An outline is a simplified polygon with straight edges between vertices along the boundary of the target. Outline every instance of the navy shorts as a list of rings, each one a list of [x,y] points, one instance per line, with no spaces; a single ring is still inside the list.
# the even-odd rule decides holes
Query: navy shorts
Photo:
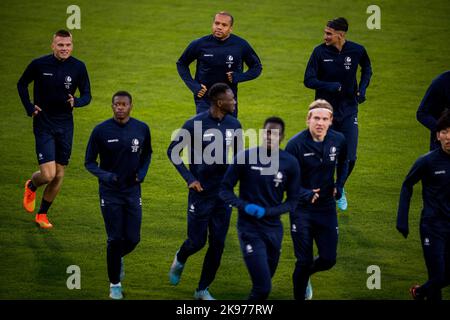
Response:
[[[356,161],[357,157],[358,132],[358,117],[356,112],[338,121],[333,121],[332,129],[341,133],[345,136],[346,141],[347,145],[347,159],[350,161]]]
[[[68,165],[71,154],[73,138],[73,119],[69,119],[61,122],[57,122],[50,120],[45,114],[41,113],[33,118],[33,130],[35,138],[35,148],[38,162],[40,165],[52,161],[56,161],[56,163],[63,165]]]

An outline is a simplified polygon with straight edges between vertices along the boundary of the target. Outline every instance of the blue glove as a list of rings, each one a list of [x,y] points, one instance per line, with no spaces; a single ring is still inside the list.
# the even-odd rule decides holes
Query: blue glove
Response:
[[[258,219],[262,218],[265,214],[266,210],[262,207],[254,204],[249,204],[245,206],[245,211],[248,215],[256,217]]]

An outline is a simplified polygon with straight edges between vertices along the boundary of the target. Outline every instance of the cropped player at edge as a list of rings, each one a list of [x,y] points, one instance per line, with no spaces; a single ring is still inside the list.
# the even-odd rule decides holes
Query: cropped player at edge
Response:
[[[446,71],[435,78],[427,90],[422,100],[416,113],[417,120],[423,125],[430,130],[430,150],[442,147],[440,143],[437,139],[436,130],[436,122],[446,109],[450,109],[450,71]]]
[[[408,218],[411,198],[413,193],[413,187],[417,182],[422,181],[422,188],[423,208],[421,212],[420,227],[420,235],[424,257],[428,273],[428,281],[421,285],[415,285],[409,290],[414,300],[442,300],[442,294],[441,289],[450,284],[450,111],[448,111],[436,122],[436,137],[440,144],[439,148],[435,149],[419,158],[410,170],[403,183],[401,190],[397,218],[397,229],[406,239],[409,233]]]

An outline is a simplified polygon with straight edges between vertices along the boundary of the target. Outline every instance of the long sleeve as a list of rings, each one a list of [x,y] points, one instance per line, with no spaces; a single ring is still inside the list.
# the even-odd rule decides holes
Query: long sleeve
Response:
[[[245,210],[245,206],[249,203],[239,198],[238,198],[234,192],[234,188],[240,178],[241,168],[244,164],[238,164],[236,156],[233,163],[234,164],[229,165],[221,184],[219,195],[222,200],[227,204],[237,208],[241,210]]]
[[[364,50],[359,63],[361,67],[361,76],[359,86],[359,90],[360,94],[364,96],[367,88],[369,85],[372,74],[371,62],[366,50],[364,48]]]
[[[82,77],[79,85],[80,97],[74,99],[74,107],[82,107],[87,105],[90,103],[92,96],[91,98],[90,83],[89,78],[86,67],[83,63],[84,70],[83,68]]]
[[[422,108],[422,104],[419,108],[419,109],[416,114],[416,117],[419,122],[431,131],[436,131],[437,121],[433,116],[426,111],[425,112],[426,108]]]
[[[195,94],[201,89],[201,85],[197,81],[193,79],[190,71],[189,66],[193,61],[197,59],[196,48],[198,40],[192,42],[185,50],[179,59],[176,64],[178,73],[188,88]]]
[[[248,67],[248,71],[241,73],[236,73],[238,72],[233,73],[233,83],[237,83],[251,80],[257,78],[261,74],[262,70],[262,65],[260,60],[258,56],[252,47],[247,43],[246,44],[243,53],[243,60]]]
[[[297,161],[298,167],[298,176],[297,181],[299,190],[298,191],[298,201],[306,202],[310,202],[314,194],[312,190],[304,188],[302,185],[301,176],[301,169],[299,161],[300,156],[298,147],[294,143],[290,141],[287,145],[285,149],[285,151],[294,156]]]
[[[410,205],[410,201],[413,193],[413,187],[416,183],[422,179],[425,162],[424,157],[418,159],[410,170],[403,183],[401,189],[398,209],[397,216],[397,228],[399,229],[406,230],[406,234],[408,231],[408,217]]]
[[[292,166],[288,178],[286,192],[286,200],[279,205],[266,209],[266,216],[275,216],[280,215],[284,213],[294,211],[299,201],[300,197],[307,197],[307,191],[301,187],[300,180],[300,169],[296,160],[296,165]],[[300,192],[302,193],[300,196]]]
[[[439,84],[439,79],[434,80],[430,86],[427,90],[421,102],[416,114],[417,120],[423,125],[431,131],[434,132],[436,131],[437,119],[436,114],[440,114],[435,110],[443,110],[447,106],[442,105],[444,100],[443,86]]]
[[[97,132],[95,128],[90,137],[87,147],[85,157],[85,168],[91,173],[95,176],[101,181],[105,182],[110,183],[119,178],[113,173],[106,171],[100,168],[97,162],[97,158],[99,153],[99,150],[96,138],[97,136]]]
[[[142,152],[140,156],[140,164],[138,169],[137,176],[138,180],[142,183],[143,182],[148,171],[149,166],[151,162],[152,151],[150,130],[147,126],[146,129],[146,133],[143,147]]]
[[[190,171],[183,162],[183,161],[180,155],[184,147],[188,145],[188,149],[194,147],[190,141],[191,137],[190,131],[187,128],[187,122],[183,127],[178,133],[174,140],[170,144],[168,148],[167,153],[169,159],[186,182],[188,186],[193,182],[197,180],[197,179]],[[193,135],[193,129],[192,132]]]
[[[329,92],[337,92],[342,85],[338,82],[332,82],[322,81],[318,79],[318,74],[319,64],[320,58],[316,50],[314,50],[308,62],[304,77],[304,85],[308,88],[318,90],[325,90]]]
[[[347,143],[345,139],[342,144],[342,146],[338,156],[338,159],[336,169],[336,182],[335,184],[337,188],[341,189],[343,188],[345,183],[348,176],[349,166],[349,162],[347,159]]]
[[[34,111],[34,105],[30,100],[29,92],[28,89],[28,85],[33,81],[35,76],[34,73],[34,61],[33,60],[27,67],[19,80],[17,84],[18,93],[22,103],[25,109],[28,116],[31,116]]]

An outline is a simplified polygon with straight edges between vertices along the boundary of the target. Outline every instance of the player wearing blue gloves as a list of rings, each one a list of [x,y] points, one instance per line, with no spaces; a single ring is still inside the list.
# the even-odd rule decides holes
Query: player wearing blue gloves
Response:
[[[262,207],[255,204],[247,204],[244,209],[246,213],[257,218],[258,219],[262,218],[265,214],[265,209]]]
[[[294,157],[283,150],[279,149],[279,144],[284,136],[284,123],[282,119],[275,117],[266,119],[264,126],[265,131],[263,145],[255,148],[249,149],[239,153],[227,170],[221,185],[220,197],[228,204],[238,208],[238,235],[244,259],[253,284],[248,300],[259,301],[267,299],[271,290],[271,280],[277,267],[279,259],[283,233],[283,227],[279,216],[283,213],[294,210],[301,195],[299,179],[300,174],[298,162]],[[234,194],[233,188],[240,180],[239,197]],[[270,162],[263,160],[265,154]],[[284,192],[288,197],[283,201]]]

